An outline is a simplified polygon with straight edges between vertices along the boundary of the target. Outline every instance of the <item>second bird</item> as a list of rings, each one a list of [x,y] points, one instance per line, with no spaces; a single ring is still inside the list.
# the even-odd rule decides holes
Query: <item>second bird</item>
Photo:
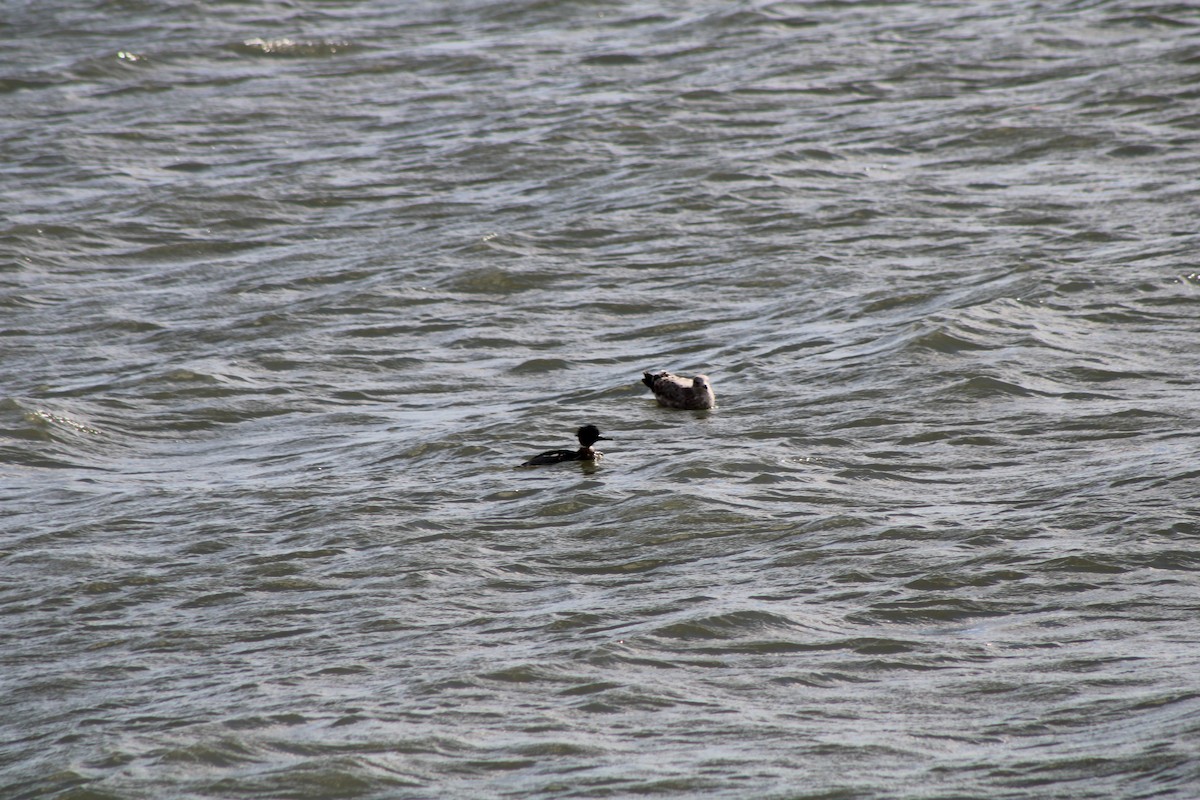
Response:
[[[715,404],[715,396],[707,375],[702,374],[689,378],[665,372],[656,373],[644,372],[643,383],[652,390],[659,404],[668,407],[692,410],[712,409]]]

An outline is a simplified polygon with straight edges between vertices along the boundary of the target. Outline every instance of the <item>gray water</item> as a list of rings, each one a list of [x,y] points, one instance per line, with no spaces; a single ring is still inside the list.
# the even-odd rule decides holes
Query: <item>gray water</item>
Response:
[[[0,683],[0,797],[75,800],[151,798],[1194,798],[1200,795],[1200,488],[1197,336],[1200,332],[1200,8],[1138,2],[608,2],[532,0],[206,3],[151,0],[8,1],[0,13]],[[709,373],[720,404],[709,413],[659,409],[639,380],[645,369]],[[602,462],[515,469],[588,422],[610,436]]]

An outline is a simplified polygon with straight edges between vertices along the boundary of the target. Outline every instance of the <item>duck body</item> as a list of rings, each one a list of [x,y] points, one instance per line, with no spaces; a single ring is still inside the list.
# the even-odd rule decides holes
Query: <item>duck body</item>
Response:
[[[599,430],[595,425],[584,425],[575,432],[581,446],[576,450],[558,449],[546,451],[524,462],[521,466],[526,467],[560,463],[570,461],[593,462],[602,458],[603,454],[594,449],[593,445],[600,440],[609,441],[608,437],[601,436]]]
[[[672,374],[666,371],[657,373],[644,372],[643,382],[654,394],[659,404],[666,407],[690,410],[712,409],[715,405],[715,397],[708,376],[702,374],[689,378]]]

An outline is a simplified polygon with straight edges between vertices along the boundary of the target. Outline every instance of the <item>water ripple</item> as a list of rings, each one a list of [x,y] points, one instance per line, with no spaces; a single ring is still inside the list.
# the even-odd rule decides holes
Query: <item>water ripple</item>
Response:
[[[1195,782],[1194,599],[1195,481],[1195,27],[1183,7],[888,4],[697,4],[473,2],[453,6],[382,1],[323,7],[13,7],[0,82],[7,113],[0,241],[0,494],[5,504],[0,650],[8,685],[0,794],[15,797],[773,796],[805,785],[814,796],[1110,797],[1185,794]],[[712,374],[721,404],[709,413],[660,409],[639,381],[648,369]],[[590,421],[610,435],[602,462],[514,469]]]

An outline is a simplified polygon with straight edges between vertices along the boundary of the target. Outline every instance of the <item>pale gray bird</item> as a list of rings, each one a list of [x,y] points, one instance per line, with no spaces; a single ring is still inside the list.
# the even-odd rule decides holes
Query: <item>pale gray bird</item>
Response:
[[[643,383],[652,390],[659,404],[667,407],[694,410],[714,408],[715,396],[708,376],[701,374],[691,378],[675,375],[668,372],[660,372],[656,374],[644,372]]]

